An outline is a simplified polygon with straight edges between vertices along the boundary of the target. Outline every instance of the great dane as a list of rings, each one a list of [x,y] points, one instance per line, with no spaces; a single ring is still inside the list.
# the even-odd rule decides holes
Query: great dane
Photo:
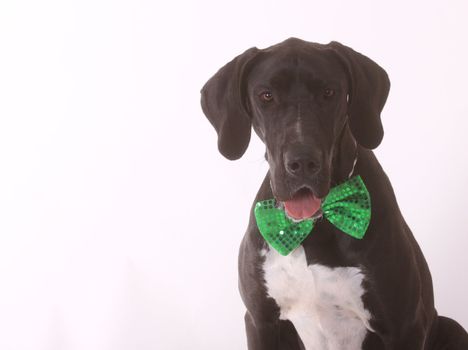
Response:
[[[296,222],[309,218],[316,220],[313,232],[289,255],[283,256],[269,246],[259,232],[252,209],[249,225],[240,247],[239,260],[239,289],[247,310],[245,317],[248,348],[252,350],[300,349],[315,350],[377,350],[468,349],[468,334],[456,321],[436,314],[431,276],[425,259],[398,207],[391,184],[372,151],[383,139],[383,131],[380,116],[389,92],[390,83],[386,72],[372,60],[337,41],[324,45],[292,38],[265,49],[250,48],[221,68],[203,87],[201,101],[203,111],[217,132],[219,152],[227,158],[233,160],[240,158],[248,147],[252,127],[265,146],[269,169],[254,202],[274,198],[290,219]],[[363,239],[357,239],[342,232],[326,220],[320,219],[322,202],[332,187],[348,179],[352,175],[359,175],[367,187],[371,200],[371,219]]]

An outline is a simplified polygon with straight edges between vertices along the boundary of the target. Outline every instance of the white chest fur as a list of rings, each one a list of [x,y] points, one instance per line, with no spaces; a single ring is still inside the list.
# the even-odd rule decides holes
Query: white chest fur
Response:
[[[365,291],[362,286],[364,275],[358,267],[344,267],[330,268],[319,264],[307,265],[304,249],[301,246],[287,256],[282,256],[272,249],[264,253],[265,261],[263,266],[266,285],[268,294],[275,300],[280,309],[280,318],[291,320],[307,350],[357,350],[362,349],[362,343],[366,334],[367,330],[372,331],[369,323],[370,313],[365,309],[361,298]]]

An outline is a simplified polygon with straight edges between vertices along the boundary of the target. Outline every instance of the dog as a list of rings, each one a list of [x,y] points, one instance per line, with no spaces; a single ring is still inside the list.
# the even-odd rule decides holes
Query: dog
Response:
[[[246,308],[245,320],[248,350],[358,350],[420,350],[425,349],[468,350],[468,334],[455,320],[437,315],[434,303],[431,275],[424,257],[398,207],[391,184],[372,151],[382,142],[383,130],[380,115],[390,90],[390,81],[384,69],[367,57],[340,43],[319,44],[292,38],[265,49],[250,48],[220,69],[201,89],[201,108],[217,132],[219,153],[231,160],[239,159],[248,147],[252,128],[266,146],[265,157],[269,165],[269,170],[257,194],[250,216],[250,221],[239,251],[239,290]],[[358,239],[345,234],[322,216],[321,206],[330,189],[352,177],[360,176],[368,191],[371,202],[371,216],[364,238]],[[291,221],[315,220],[313,231],[288,256],[281,255],[266,242],[259,231],[254,213],[255,203],[272,197]]]

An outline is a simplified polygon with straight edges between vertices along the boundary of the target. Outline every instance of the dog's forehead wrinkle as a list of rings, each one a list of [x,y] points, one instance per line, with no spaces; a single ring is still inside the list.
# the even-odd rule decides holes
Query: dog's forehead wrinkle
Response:
[[[297,119],[295,125],[295,129],[297,137],[299,142],[302,143],[304,142],[305,138],[302,126],[301,104],[302,103],[299,103],[301,102],[297,103]]]

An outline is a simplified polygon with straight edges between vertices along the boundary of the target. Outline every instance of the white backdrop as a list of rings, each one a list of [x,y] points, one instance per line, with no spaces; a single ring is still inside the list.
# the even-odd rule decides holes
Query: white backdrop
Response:
[[[395,189],[401,209],[424,252],[433,274],[438,311],[468,327],[468,248],[468,156],[468,98],[467,2],[463,1],[395,1],[385,5],[375,1],[176,1],[170,2],[115,0],[20,1],[4,0],[0,4],[0,349],[62,350],[199,349],[246,349],[243,320],[244,308],[237,290],[237,249],[247,224],[250,205],[267,168],[262,146],[255,137],[243,159],[231,163],[216,152],[216,135],[199,108],[199,89],[224,63],[251,46],[265,47],[292,36],[323,43],[336,39],[376,60],[389,74],[393,85],[383,115],[386,137],[376,152]]]

